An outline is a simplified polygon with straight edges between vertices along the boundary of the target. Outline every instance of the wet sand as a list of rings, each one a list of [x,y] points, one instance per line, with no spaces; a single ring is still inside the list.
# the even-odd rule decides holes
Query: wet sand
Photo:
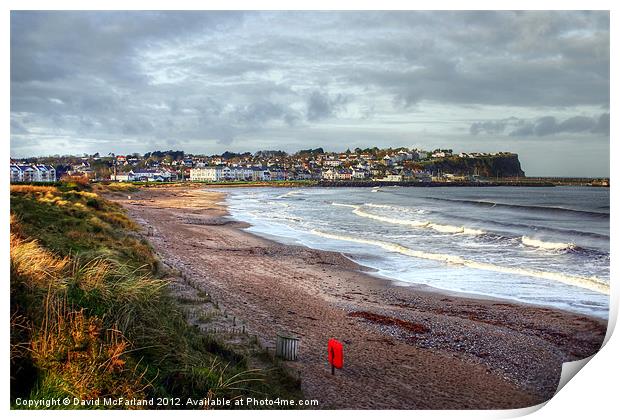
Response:
[[[242,229],[248,225],[230,219],[224,205],[224,193],[184,187],[144,189],[129,196],[120,193],[107,196],[126,207],[130,216],[153,234],[147,237],[164,263],[179,270],[202,290],[215,298],[220,306],[245,324],[249,333],[257,335],[262,343],[273,348],[277,332],[288,332],[300,337],[299,361],[287,363],[292,371],[298,371],[306,398],[318,399],[320,408],[344,409],[462,409],[519,408],[538,404],[552,397],[560,377],[562,363],[587,357],[598,350],[605,335],[606,321],[565,311],[450,293],[419,286],[407,286],[373,276],[342,254],[280,244],[251,234]],[[327,340],[333,336],[344,343],[344,368],[332,376],[327,361]]]

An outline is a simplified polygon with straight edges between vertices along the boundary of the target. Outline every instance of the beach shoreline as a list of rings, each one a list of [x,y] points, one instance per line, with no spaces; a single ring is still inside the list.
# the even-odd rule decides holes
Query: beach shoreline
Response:
[[[588,357],[599,349],[606,331],[606,320],[551,308],[534,306],[487,296],[474,296],[418,285],[401,285],[390,279],[370,273],[343,253],[322,251],[295,245],[284,245],[246,231],[247,224],[229,219],[222,192],[202,188],[168,187],[143,189],[129,196],[120,193],[109,194],[109,198],[122,204],[136,221],[153,232],[148,239],[164,263],[183,272],[239,319],[268,346],[273,346],[277,332],[288,332],[301,337],[299,361],[286,363],[299,374],[305,397],[319,399],[320,408],[402,408],[406,409],[515,408],[538,404],[549,399],[555,391],[560,375],[562,362]],[[345,348],[345,368],[331,377],[326,358],[327,340],[332,337],[342,340]]]

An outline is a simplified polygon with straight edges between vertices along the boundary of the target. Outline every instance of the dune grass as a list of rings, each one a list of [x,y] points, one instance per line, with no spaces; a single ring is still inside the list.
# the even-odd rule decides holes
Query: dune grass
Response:
[[[234,398],[245,396],[292,398],[300,397],[299,384],[289,380],[278,370],[279,379],[273,377],[275,371],[261,371],[248,368],[246,358],[188,325],[179,304],[168,294],[166,282],[159,278],[159,264],[149,244],[136,234],[137,226],[124,213],[121,207],[96,195],[87,184],[62,183],[47,186],[11,185],[10,284],[11,296],[11,402],[19,397],[29,399],[76,397],[80,399],[179,397],[180,406],[159,408],[182,408],[187,398]]]

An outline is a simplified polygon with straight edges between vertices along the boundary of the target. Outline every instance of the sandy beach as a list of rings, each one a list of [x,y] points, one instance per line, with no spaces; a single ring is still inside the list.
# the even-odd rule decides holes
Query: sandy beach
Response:
[[[150,234],[147,238],[165,264],[179,270],[203,291],[211,296],[264,344],[273,348],[277,332],[288,332],[300,337],[299,361],[287,363],[292,371],[300,373],[302,389],[307,398],[318,399],[320,409],[489,409],[526,407],[548,400],[556,390],[562,363],[587,357],[599,349],[605,334],[606,324],[604,320],[559,310],[449,293],[425,287],[404,285],[374,276],[342,254],[280,244],[245,232],[245,224],[231,220],[224,205],[224,193],[197,188],[171,187],[143,189],[138,192],[109,194],[109,198],[122,204],[133,218]],[[344,342],[344,368],[332,376],[327,361],[327,340],[332,337]]]

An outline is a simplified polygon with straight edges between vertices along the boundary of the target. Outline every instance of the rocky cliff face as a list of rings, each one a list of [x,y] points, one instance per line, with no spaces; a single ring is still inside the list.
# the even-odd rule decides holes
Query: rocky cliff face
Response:
[[[424,169],[436,173],[451,173],[457,175],[470,175],[477,174],[482,177],[521,177],[526,176],[522,168],[517,154],[502,154],[504,155],[469,158],[462,158],[454,156],[423,163]]]

